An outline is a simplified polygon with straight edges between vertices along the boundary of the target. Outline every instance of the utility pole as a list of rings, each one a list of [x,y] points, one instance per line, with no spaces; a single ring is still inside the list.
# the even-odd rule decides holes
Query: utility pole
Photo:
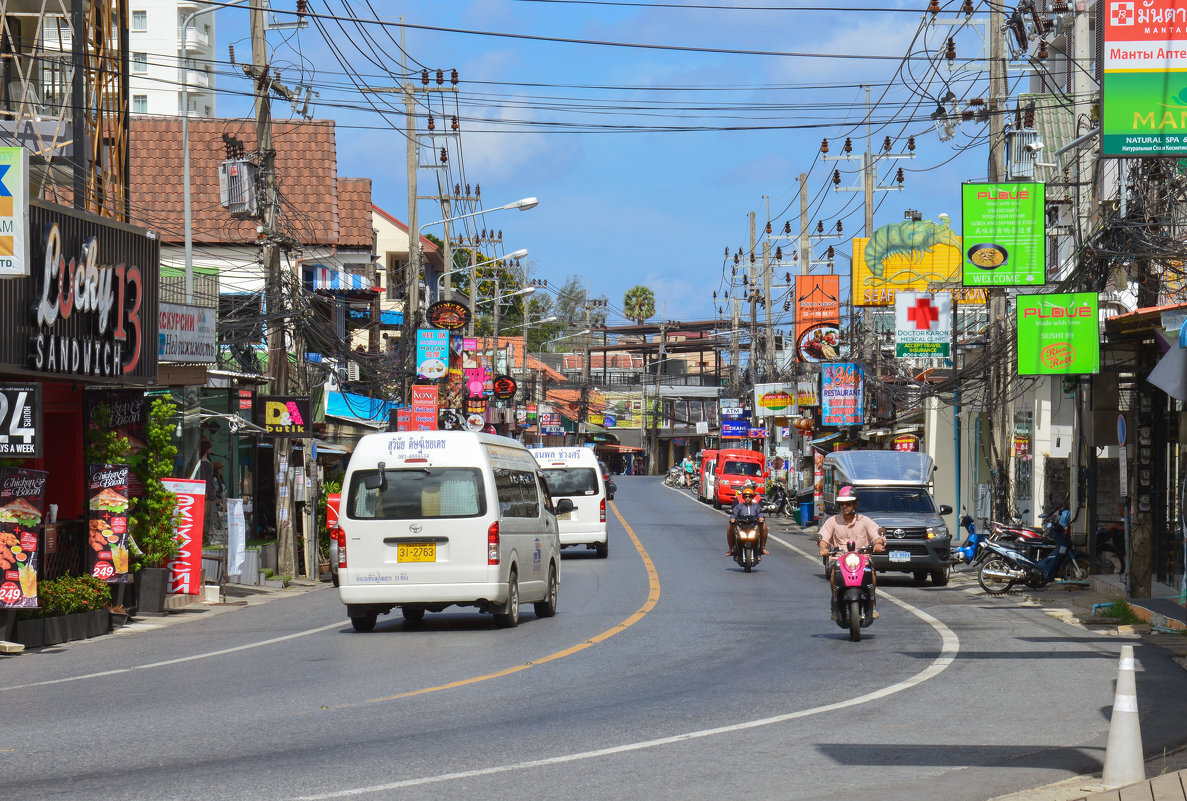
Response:
[[[757,352],[755,347],[757,340],[757,282],[755,249],[757,245],[756,230],[756,212],[749,212],[749,274],[748,294],[750,306],[750,324],[749,328],[750,342],[750,356],[749,360],[752,376],[754,373],[754,358]]]
[[[736,388],[740,379],[739,361],[740,359],[740,311],[738,298],[735,296],[732,300],[732,325],[731,348],[731,369],[730,386]]]
[[[766,214],[767,220],[765,229],[768,236],[764,239],[762,253],[763,295],[765,311],[765,357],[771,376],[776,372],[771,293],[772,285],[770,244],[770,236],[772,229],[770,218],[770,198],[766,195]]]
[[[800,173],[799,178],[800,212],[800,239],[799,243],[801,274],[805,276],[809,274],[811,257],[810,251],[808,214],[807,173]]]
[[[659,358],[655,365],[656,371],[654,385],[654,394],[651,413],[651,431],[648,463],[648,475],[658,475],[659,435],[658,437],[659,420],[662,409],[662,401],[660,377],[663,364],[666,358],[666,316],[666,302],[661,309],[661,320],[659,328]],[[735,335],[737,326],[737,302],[735,298]],[[648,413],[645,406],[644,413],[645,419]],[[735,350],[737,345],[735,336]]]

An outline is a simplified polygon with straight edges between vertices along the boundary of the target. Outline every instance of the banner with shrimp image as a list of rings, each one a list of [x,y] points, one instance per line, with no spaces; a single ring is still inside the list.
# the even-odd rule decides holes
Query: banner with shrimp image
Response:
[[[870,238],[853,238],[853,283],[851,297],[854,306],[894,306],[897,291],[927,292],[949,286],[958,290],[961,283],[962,247],[961,238],[950,228],[948,215],[940,215],[940,223],[924,220],[907,220],[879,227]],[[969,289],[957,292],[957,301],[961,303],[987,303],[986,290]]]
[[[800,362],[816,362],[834,360],[839,357],[840,317],[840,275],[808,275],[795,277],[796,353]]]
[[[45,487],[49,472],[20,468],[0,468],[0,609],[38,608],[37,583],[39,534],[43,515]]]

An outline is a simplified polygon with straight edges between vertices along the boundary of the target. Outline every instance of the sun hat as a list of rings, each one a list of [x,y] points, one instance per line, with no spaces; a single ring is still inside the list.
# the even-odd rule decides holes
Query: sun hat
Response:
[[[856,491],[849,484],[841,488],[836,498],[837,503],[848,502],[855,502],[858,500]]]

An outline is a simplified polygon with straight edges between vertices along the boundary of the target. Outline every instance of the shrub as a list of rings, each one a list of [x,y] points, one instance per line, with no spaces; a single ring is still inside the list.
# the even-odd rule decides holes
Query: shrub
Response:
[[[108,607],[111,602],[111,592],[108,583],[89,575],[79,576],[67,575],[38,584],[38,598],[41,608],[41,616],[48,617],[92,611]]]

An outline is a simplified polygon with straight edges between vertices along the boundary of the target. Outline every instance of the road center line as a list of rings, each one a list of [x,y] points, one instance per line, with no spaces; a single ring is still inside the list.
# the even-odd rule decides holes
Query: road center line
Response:
[[[945,624],[926,612],[885,592],[879,592],[880,596],[909,612],[932,627],[941,637],[942,645],[940,653],[930,665],[915,675],[894,684],[857,697],[812,708],[754,720],[605,748],[510,764],[404,780],[377,785],[345,789],[327,793],[299,797],[297,801],[321,801],[498,774],[589,760],[768,726],[860,705],[887,697],[915,687],[940,674],[954,661],[959,649],[959,639]],[[814,562],[818,557],[774,535],[768,535],[772,539]],[[651,576],[654,569],[634,534],[628,530],[643,555]],[[658,580],[652,593],[658,601]],[[615,514],[626,526],[625,522],[615,506]]]

